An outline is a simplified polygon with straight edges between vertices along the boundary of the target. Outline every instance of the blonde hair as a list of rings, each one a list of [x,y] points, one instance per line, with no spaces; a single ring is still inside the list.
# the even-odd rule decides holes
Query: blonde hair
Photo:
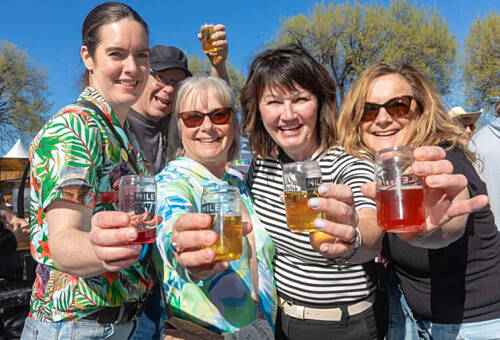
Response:
[[[180,87],[175,98],[174,109],[170,120],[168,146],[167,153],[167,162],[183,155],[184,149],[181,137],[181,119],[177,116],[186,105],[194,105],[199,102],[205,108],[208,104],[208,93],[213,94],[216,100],[224,107],[228,107],[232,108],[232,113],[230,121],[234,134],[233,141],[228,152],[228,162],[237,159],[239,152],[239,124],[236,112],[234,95],[228,84],[219,78],[208,76],[198,75],[186,79],[180,83]]]
[[[460,140],[464,138],[463,130],[456,126],[445,109],[440,96],[434,86],[415,68],[408,64],[393,64],[379,63],[365,70],[359,77],[347,94],[341,107],[337,127],[340,142],[345,148],[348,153],[361,158],[369,158],[374,156],[374,152],[367,147],[362,140],[359,131],[365,103],[374,80],[382,76],[393,74],[399,75],[407,81],[412,89],[412,95],[418,103],[417,108],[419,112],[417,119],[417,131],[408,146],[416,147],[426,145],[436,145],[445,143],[445,151],[456,147],[461,149],[471,161],[475,161],[476,157]]]

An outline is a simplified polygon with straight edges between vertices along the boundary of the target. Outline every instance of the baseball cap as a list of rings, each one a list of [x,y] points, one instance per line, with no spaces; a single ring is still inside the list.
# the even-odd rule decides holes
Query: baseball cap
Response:
[[[175,68],[179,68],[184,70],[188,76],[192,75],[188,68],[188,62],[185,54],[179,49],[175,47],[171,46],[156,45],[151,49],[150,56],[150,66],[153,71],[158,72],[169,69]]]
[[[482,109],[478,111],[472,112],[466,112],[462,107],[458,106],[456,106],[449,110],[448,113],[452,119],[469,118],[474,122],[472,123],[476,123],[483,111]]]

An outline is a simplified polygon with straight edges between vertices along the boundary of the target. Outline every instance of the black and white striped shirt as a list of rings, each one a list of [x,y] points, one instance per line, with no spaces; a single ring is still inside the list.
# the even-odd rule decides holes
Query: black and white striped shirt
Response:
[[[336,304],[363,300],[375,290],[375,286],[361,265],[352,265],[342,266],[341,271],[330,261],[312,249],[309,239],[308,233],[293,233],[287,228],[285,206],[280,199],[280,195],[283,191],[282,164],[279,160],[271,158],[264,159],[257,157],[252,163],[247,178],[248,183],[253,195],[255,210],[275,243],[277,251],[274,261],[275,277],[279,296],[287,299],[291,299],[300,304],[316,306]],[[328,152],[312,158],[319,161],[323,183],[347,184],[353,191],[356,210],[366,208],[375,210],[375,202],[361,195],[360,188],[363,183],[373,181],[374,166],[369,162],[360,160],[345,153],[343,148],[333,147]]]

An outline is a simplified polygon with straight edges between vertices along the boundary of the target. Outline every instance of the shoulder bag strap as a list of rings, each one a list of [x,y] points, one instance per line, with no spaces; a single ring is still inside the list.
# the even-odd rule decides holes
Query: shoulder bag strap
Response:
[[[119,142],[122,150],[124,150],[128,157],[128,161],[133,168],[136,174],[141,174],[137,165],[137,160],[134,154],[130,154],[127,149],[121,137],[118,133],[113,125],[98,106],[91,102],[87,100],[80,100],[75,103],[91,109],[98,114],[101,118],[107,125],[109,129],[110,129],[114,136]]]

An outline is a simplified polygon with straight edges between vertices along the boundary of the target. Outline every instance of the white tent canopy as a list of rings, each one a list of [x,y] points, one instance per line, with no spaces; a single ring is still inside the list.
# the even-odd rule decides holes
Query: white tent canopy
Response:
[[[7,158],[28,158],[29,156],[27,149],[24,147],[20,140],[21,139],[18,139],[14,146],[11,149],[7,154],[2,157]]]

